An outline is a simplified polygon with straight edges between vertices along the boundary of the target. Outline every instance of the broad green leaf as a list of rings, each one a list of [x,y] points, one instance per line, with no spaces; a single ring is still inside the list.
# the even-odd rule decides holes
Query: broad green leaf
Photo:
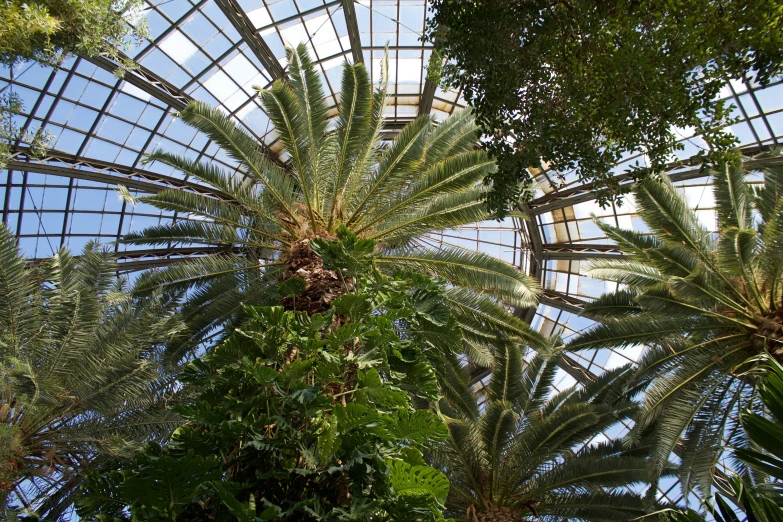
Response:
[[[332,308],[340,315],[347,317],[353,321],[356,321],[372,312],[373,308],[370,298],[364,295],[350,294],[345,294],[332,301]]]
[[[401,496],[410,495],[432,495],[439,503],[444,503],[448,494],[449,486],[449,482],[446,476],[441,472],[429,466],[413,466],[401,461],[389,461],[391,483],[396,493]]]

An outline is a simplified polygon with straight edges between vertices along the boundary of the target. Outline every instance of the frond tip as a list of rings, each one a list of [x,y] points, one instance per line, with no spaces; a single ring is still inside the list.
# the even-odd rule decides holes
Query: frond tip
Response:
[[[118,185],[117,187],[119,199],[131,205],[131,206],[135,206],[140,200],[135,196],[123,185]]]

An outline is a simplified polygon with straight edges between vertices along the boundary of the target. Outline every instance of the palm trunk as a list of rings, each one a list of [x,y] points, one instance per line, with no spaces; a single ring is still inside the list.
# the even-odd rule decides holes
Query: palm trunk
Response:
[[[754,344],[756,349],[760,352],[767,351],[779,362],[783,363],[783,308],[779,308],[763,318],[755,334]]]
[[[469,510],[467,520],[470,522],[519,522],[523,519],[509,507],[500,507],[490,505],[487,511],[481,511]]]
[[[330,307],[332,301],[348,290],[346,283],[340,274],[333,270],[324,269],[322,259],[309,248],[310,238],[306,238],[293,243],[288,255],[288,267],[280,280],[284,281],[294,277],[302,278],[306,284],[304,291],[294,298],[287,297],[281,300],[281,304],[288,310],[304,311],[310,315],[327,311]]]

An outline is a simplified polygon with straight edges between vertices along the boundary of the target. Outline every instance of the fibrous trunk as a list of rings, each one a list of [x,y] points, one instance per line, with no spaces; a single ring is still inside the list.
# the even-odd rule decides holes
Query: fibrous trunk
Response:
[[[292,310],[303,311],[309,314],[322,313],[329,309],[332,301],[348,290],[340,274],[333,270],[328,270],[324,268],[321,258],[310,249],[310,237],[293,243],[289,252],[287,269],[280,280],[284,281],[296,276],[302,278],[306,283],[304,291],[293,299],[289,297],[282,300],[281,304],[287,309]]]
[[[775,357],[779,362],[783,362],[783,308],[779,308],[767,316],[763,318],[755,334],[754,343],[755,347],[759,352],[766,351]]]
[[[476,511],[470,511],[468,520],[472,522],[519,522],[522,520],[511,508],[507,507],[489,506],[488,510]]]

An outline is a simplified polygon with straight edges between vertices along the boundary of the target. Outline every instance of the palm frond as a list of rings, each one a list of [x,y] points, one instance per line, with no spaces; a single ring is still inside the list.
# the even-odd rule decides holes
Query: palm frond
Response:
[[[338,207],[343,204],[344,190],[356,165],[356,159],[360,157],[366,146],[365,138],[368,133],[375,134],[371,126],[371,111],[373,103],[372,88],[369,76],[363,63],[351,65],[346,61],[343,65],[343,74],[338,112],[338,118],[336,136],[334,143],[334,181],[329,191],[328,206],[329,215],[328,230],[332,230],[334,222],[337,217]]]
[[[463,330],[471,331],[490,341],[500,339],[516,341],[536,349],[545,349],[549,347],[549,342],[545,337],[533,329],[528,324],[511,314],[506,309],[490,298],[466,288],[453,288],[447,290],[447,298],[452,308],[452,312]]]
[[[282,266],[283,262],[271,262],[265,263],[234,254],[218,254],[188,260],[164,270],[146,272],[141,275],[137,282],[136,291],[143,293],[153,290],[161,286],[165,286],[173,289],[184,290],[202,284],[206,281],[229,274],[250,271],[258,271],[263,268],[268,267]]]
[[[537,506],[536,511],[541,516],[569,520],[582,520],[592,522],[621,522],[638,519],[648,514],[649,510],[640,497],[631,493],[611,491],[607,492],[602,491],[592,492],[569,492],[550,497],[544,502]]]
[[[781,290],[783,286],[783,197],[776,202],[774,216],[765,222],[760,240],[760,247],[758,255],[758,266],[762,274],[762,290],[768,297],[767,309],[772,310],[783,305]]]
[[[611,293],[603,294],[593,301],[584,306],[583,314],[588,317],[595,318],[617,318],[639,314],[643,311],[640,305],[636,302],[637,292],[633,290],[621,290]]]
[[[503,401],[492,401],[486,408],[479,422],[482,442],[487,460],[489,479],[489,495],[491,499],[494,491],[498,486],[500,478],[499,473],[506,443],[512,434],[518,417],[511,404]]]
[[[357,141],[358,149],[357,156],[354,161],[354,166],[349,175],[343,191],[343,205],[346,215],[358,206],[357,197],[361,197],[363,185],[373,177],[372,171],[380,159],[383,152],[380,147],[380,133],[384,124],[384,114],[386,106],[388,83],[388,56],[384,56],[380,65],[381,80],[379,87],[373,94],[368,123],[367,133]]]
[[[40,293],[33,277],[29,277],[27,272],[24,258],[18,254],[16,239],[4,225],[0,225],[0,291],[4,297],[0,301],[0,330],[7,339],[2,344],[0,349],[3,356],[16,358],[20,356],[18,352],[19,345],[24,342],[25,333],[39,331],[41,317],[33,311],[39,302]]]
[[[487,213],[485,199],[486,187],[479,187],[474,189],[461,192],[434,199],[418,209],[407,212],[403,212],[388,216],[382,222],[378,223],[367,232],[369,238],[380,241],[386,246],[405,244],[412,239],[420,236],[429,232],[451,229],[485,220],[489,217]]]
[[[368,218],[357,223],[357,233],[360,233],[376,224],[381,223],[390,216],[404,212],[415,210],[436,198],[461,192],[473,187],[487,175],[496,169],[495,161],[490,159],[483,151],[471,151],[452,157],[437,164],[408,186],[396,191],[397,197],[386,204],[378,204],[368,205]]]
[[[363,186],[359,187],[359,191],[355,196],[359,201],[354,205],[351,199],[349,209],[351,213],[346,222],[349,228],[361,223],[362,219],[368,217],[365,208],[371,203],[390,194],[396,194],[406,181],[410,180],[411,173],[416,172],[419,164],[423,157],[426,145],[426,138],[431,126],[431,119],[427,115],[422,115],[405,127],[395,138],[389,146],[383,153],[376,172]]]
[[[568,350],[575,350],[605,348],[623,348],[639,344],[648,344],[657,342],[664,338],[689,332],[708,332],[714,330],[714,324],[708,321],[690,321],[686,324],[681,318],[632,316],[620,320],[608,321],[594,326],[582,335],[568,343]]]
[[[717,208],[718,220],[720,229],[732,228],[745,229],[750,227],[752,218],[751,191],[745,180],[745,172],[741,161],[732,164],[727,163],[719,167],[714,174],[714,191]]]
[[[527,363],[521,376],[523,391],[516,398],[520,412],[525,415],[541,408],[548,397],[553,385],[556,373],[558,368],[557,364],[560,354],[558,352],[545,355],[547,356],[538,355],[534,356],[531,361]]]
[[[540,291],[538,284],[531,278],[508,264],[495,258],[479,252],[472,252],[453,249],[443,249],[436,251],[410,251],[398,254],[394,253],[383,254],[378,260],[380,266],[386,265],[405,268],[445,278],[455,285],[467,288],[493,296],[515,306],[524,307],[533,306]]]
[[[452,156],[472,150],[477,142],[478,128],[475,122],[470,107],[455,112],[436,127],[430,134],[427,141],[425,157],[423,167],[425,169]]]
[[[0,324],[7,325],[0,333],[0,343],[4,348],[0,362],[5,400],[14,410],[5,420],[8,428],[20,430],[21,462],[11,480],[33,483],[40,475],[64,478],[55,480],[56,489],[41,491],[46,497],[30,499],[44,519],[51,520],[64,511],[77,493],[82,473],[89,471],[108,454],[139,448],[146,441],[164,437],[178,422],[176,415],[161,406],[179,393],[158,358],[161,346],[182,332],[184,325],[174,311],[177,299],[163,292],[155,292],[144,298],[133,298],[116,279],[117,266],[111,255],[94,243],[88,243],[78,258],[63,248],[50,260],[37,266],[26,266],[9,233],[0,226],[0,284],[10,289],[0,310]],[[15,299],[15,293],[22,290],[29,294],[23,299]]]
[[[661,285],[666,283],[666,278],[655,268],[644,262],[638,262],[632,259],[598,259],[587,262],[584,269],[586,274],[592,278],[609,280],[628,285],[634,288],[644,289]]]
[[[273,250],[282,250],[281,245],[268,242],[251,237],[240,236],[236,228],[222,224],[211,223],[202,221],[183,220],[172,224],[149,227],[138,233],[128,233],[123,238],[124,242],[143,245],[168,245],[173,242],[183,244],[203,244],[223,246],[228,250],[236,246],[241,246],[251,248],[261,248]]]
[[[769,222],[776,216],[775,209],[778,202],[783,196],[783,166],[763,164],[753,169],[764,173],[764,186],[755,189],[754,193],[755,205],[761,216],[762,222],[766,223]],[[770,159],[776,159],[780,157],[781,151],[778,149],[769,152]]]
[[[685,245],[705,257],[709,247],[709,236],[707,231],[701,226],[692,210],[689,209],[684,197],[676,191],[668,177],[664,176],[660,180],[648,178],[641,182],[635,192],[637,205],[640,214],[648,226],[659,236]]]
[[[186,122],[204,133],[224,149],[229,155],[247,168],[247,173],[257,182],[262,184],[265,190],[275,202],[283,213],[294,222],[299,221],[291,205],[290,195],[280,191],[280,186],[286,186],[285,179],[287,175],[283,170],[272,163],[262,150],[257,142],[217,108],[212,108],[203,102],[193,101],[180,113],[180,117]]]
[[[319,215],[323,215],[323,197],[327,192],[324,182],[324,176],[328,174],[323,167],[323,162],[322,158],[326,137],[325,133],[328,121],[327,116],[328,107],[325,102],[323,88],[320,78],[304,44],[300,43],[296,48],[287,48],[287,54],[289,65],[289,84],[297,99],[302,121],[296,138],[303,155],[303,164],[299,167],[307,170],[300,173],[300,179],[305,180],[305,186],[312,188],[312,200],[315,212]]]
[[[488,400],[513,404],[517,403],[522,397],[526,390],[522,379],[523,360],[520,348],[514,345],[500,346],[495,350],[495,363],[487,389]]]

